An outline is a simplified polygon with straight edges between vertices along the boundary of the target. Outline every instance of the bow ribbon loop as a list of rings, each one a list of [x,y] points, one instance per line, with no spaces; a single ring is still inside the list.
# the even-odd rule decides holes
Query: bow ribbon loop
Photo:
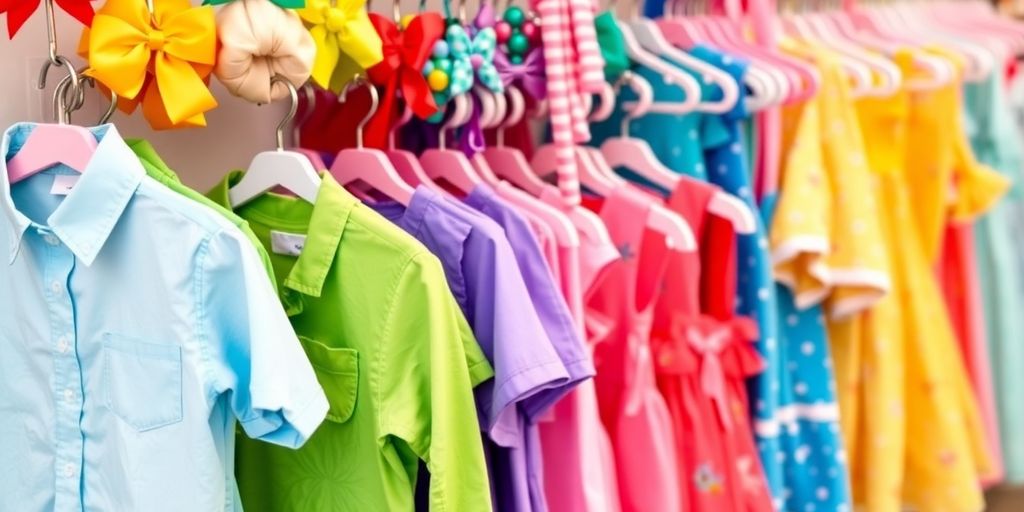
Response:
[[[730,325],[719,325],[712,328],[708,332],[694,325],[686,329],[685,337],[687,342],[701,357],[699,377],[702,389],[712,400],[718,413],[719,418],[726,430],[731,429],[731,419],[727,402],[725,373],[721,358],[722,352],[734,340],[734,334]]]
[[[212,7],[192,7],[187,0],[156,0],[152,16],[144,3],[131,0],[110,0],[95,16],[89,38],[89,57],[91,74],[121,97],[134,101],[144,91],[143,105],[154,109],[157,98],[172,125],[183,124],[218,105],[205,82],[215,61],[216,32]]]
[[[380,62],[383,58],[381,39],[370,20],[365,8],[365,0],[338,0],[336,5],[332,5],[330,0],[305,0],[305,7],[297,12],[306,23],[317,47],[316,59],[313,66],[312,77],[316,83],[322,87],[337,90],[353,76],[361,70],[368,69]]]

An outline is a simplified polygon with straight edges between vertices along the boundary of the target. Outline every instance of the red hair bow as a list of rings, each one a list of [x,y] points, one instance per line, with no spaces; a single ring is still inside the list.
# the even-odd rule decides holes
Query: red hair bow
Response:
[[[38,8],[41,0],[0,0],[0,14],[7,13],[7,21],[9,37],[11,40],[24,24]],[[94,10],[89,0],[55,0],[55,4],[86,26],[91,26],[94,14]]]
[[[403,30],[389,18],[371,12],[368,17],[383,41],[383,60],[367,70],[370,79],[373,83],[385,88],[379,111],[370,122],[367,128],[367,144],[378,148],[386,141],[389,124],[398,116],[396,103],[399,90],[408,107],[420,118],[426,118],[437,112],[438,108],[422,70],[433,49],[435,43],[443,36],[445,25],[443,18],[438,13],[425,13],[415,16]]]

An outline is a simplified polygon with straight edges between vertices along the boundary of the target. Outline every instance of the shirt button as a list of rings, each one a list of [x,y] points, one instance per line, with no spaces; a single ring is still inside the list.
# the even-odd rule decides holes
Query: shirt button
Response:
[[[67,463],[64,467],[64,476],[69,478],[75,475],[75,466],[71,463]]]
[[[57,348],[60,354],[66,354],[70,347],[69,339],[65,336],[61,336],[58,340],[57,344]]]
[[[71,389],[66,389],[64,392],[64,399],[68,402],[72,402],[74,399],[75,395],[73,390]]]
[[[46,234],[43,238],[45,243],[51,246],[56,246],[60,244],[60,240],[55,236],[51,234]]]
[[[62,284],[58,281],[53,281],[50,286],[51,286],[51,289],[54,294],[59,294],[62,292],[63,288]]]

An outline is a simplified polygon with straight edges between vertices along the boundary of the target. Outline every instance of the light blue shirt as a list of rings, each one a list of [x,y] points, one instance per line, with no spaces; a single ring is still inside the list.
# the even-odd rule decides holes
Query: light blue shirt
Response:
[[[327,402],[253,247],[236,227],[216,213],[173,192],[146,176],[138,160],[111,125],[91,129],[99,142],[95,154],[67,196],[51,191],[56,176],[79,174],[61,164],[11,186],[5,161],[19,151],[36,125],[20,123],[6,130],[0,150],[0,209],[0,511],[202,512],[239,509],[233,471],[235,418],[250,436],[293,448],[302,445],[326,416]]]

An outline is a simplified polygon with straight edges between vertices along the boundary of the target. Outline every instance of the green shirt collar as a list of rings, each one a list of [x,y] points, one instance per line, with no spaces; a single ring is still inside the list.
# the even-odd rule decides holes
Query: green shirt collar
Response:
[[[320,297],[327,276],[338,250],[340,241],[353,208],[361,203],[337,183],[329,173],[324,173],[322,183],[314,206],[302,199],[268,193],[246,204],[236,211],[241,217],[276,230],[297,231],[307,234],[305,244],[300,255],[283,283],[283,287],[314,297]],[[206,195],[216,202],[230,210],[229,189],[244,177],[244,171],[237,170],[231,172]]]
[[[126,139],[125,141],[129,147],[146,167],[148,173],[152,177],[161,181],[168,180],[179,182],[181,178],[164,162],[155,149],[149,142],[143,139]]]

